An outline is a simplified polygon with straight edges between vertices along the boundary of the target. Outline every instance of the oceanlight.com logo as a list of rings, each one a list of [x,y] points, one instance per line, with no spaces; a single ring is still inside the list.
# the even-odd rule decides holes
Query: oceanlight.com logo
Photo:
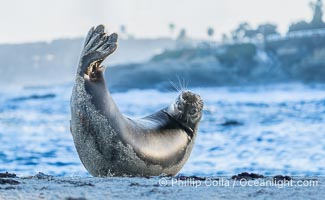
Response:
[[[184,187],[196,187],[194,188],[201,187],[234,187],[232,188],[239,187],[275,187],[279,188],[292,187],[315,187],[319,186],[319,180],[314,180],[300,179],[294,180],[290,179],[290,180],[283,179],[279,180],[273,179],[262,179],[248,180],[244,178],[240,179],[232,179],[234,180],[223,178],[185,178],[180,179],[178,178],[168,178],[164,177],[159,179],[159,186]]]

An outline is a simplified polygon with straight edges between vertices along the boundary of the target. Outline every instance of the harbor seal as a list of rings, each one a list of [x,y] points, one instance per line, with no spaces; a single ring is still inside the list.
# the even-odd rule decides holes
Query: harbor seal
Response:
[[[104,26],[100,25],[95,28],[91,28],[86,38],[80,61],[72,94],[71,101],[71,116],[70,127],[76,149],[83,164],[91,175],[100,177],[111,176],[149,176],[168,175],[172,176],[176,175],[186,162],[192,150],[198,129],[198,125],[202,116],[203,102],[200,96],[189,91],[182,91],[177,98],[174,103],[149,116],[139,119],[132,119],[125,116],[120,112],[109,92],[105,81],[104,72],[105,68],[101,64],[106,58],[116,50],[118,37],[115,33],[108,36],[104,31]]]

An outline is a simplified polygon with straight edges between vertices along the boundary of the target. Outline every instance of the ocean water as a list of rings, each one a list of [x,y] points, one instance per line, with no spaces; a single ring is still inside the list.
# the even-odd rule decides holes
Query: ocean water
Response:
[[[180,173],[186,175],[200,175],[204,176],[225,175],[231,175],[241,172],[246,171],[270,175],[282,174],[291,175],[325,175],[325,85],[314,85],[287,84],[281,85],[238,87],[194,88],[190,90],[200,94],[206,104],[195,146],[189,160]],[[90,176],[81,164],[73,143],[69,128],[70,112],[70,100],[72,84],[50,87],[10,88],[0,91],[0,171],[8,171],[17,173],[21,175],[33,175],[39,172],[60,176]],[[164,107],[174,101],[177,96],[177,92],[161,92],[154,90],[135,90],[118,94],[114,92],[113,97],[122,112],[131,117],[142,117],[152,113]]]

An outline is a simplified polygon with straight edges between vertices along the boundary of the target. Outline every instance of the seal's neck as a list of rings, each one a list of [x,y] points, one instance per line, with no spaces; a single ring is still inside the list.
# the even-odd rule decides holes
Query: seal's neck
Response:
[[[186,132],[190,139],[192,139],[197,128],[195,127],[191,127],[184,123],[178,120],[176,116],[171,113],[170,107],[168,107],[162,111],[165,113],[180,126],[185,129]]]

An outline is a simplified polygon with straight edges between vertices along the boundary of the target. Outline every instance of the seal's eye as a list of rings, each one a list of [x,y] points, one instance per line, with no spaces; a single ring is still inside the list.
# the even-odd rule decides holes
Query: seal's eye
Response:
[[[192,108],[189,113],[191,115],[195,115],[197,113],[197,109],[196,108]]]

